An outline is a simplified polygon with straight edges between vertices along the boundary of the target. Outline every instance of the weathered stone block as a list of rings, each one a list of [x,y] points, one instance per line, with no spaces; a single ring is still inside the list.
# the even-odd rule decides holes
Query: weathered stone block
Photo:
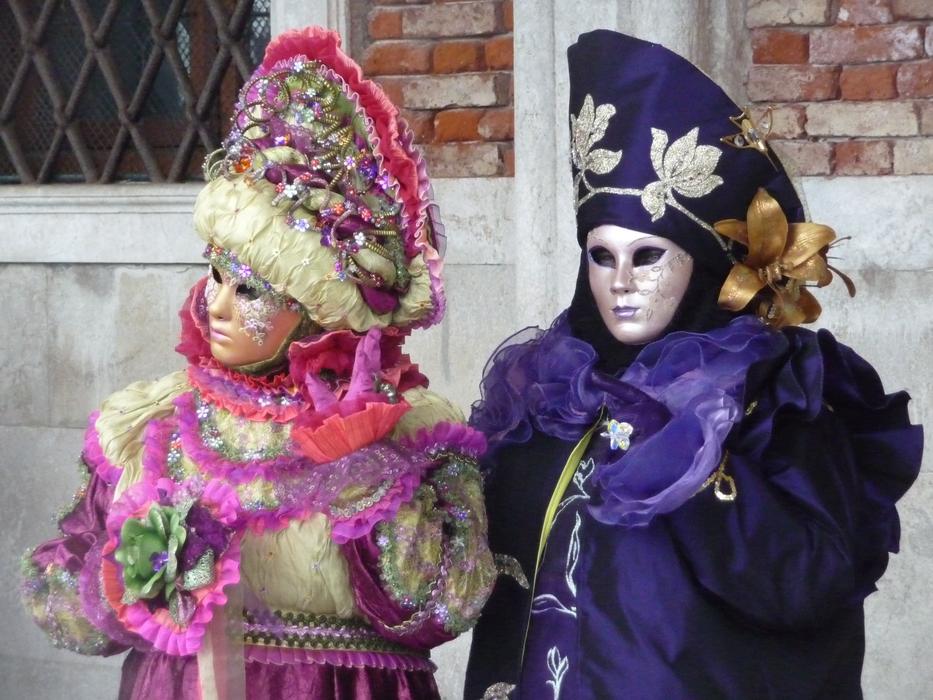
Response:
[[[497,145],[492,143],[454,143],[450,144],[428,144],[423,147],[432,175],[437,178],[456,177],[485,177],[498,175],[500,170],[500,157]]]
[[[429,73],[431,69],[432,46],[426,42],[396,41],[387,42],[379,41],[370,45],[366,50],[363,61],[364,72],[370,76]]]
[[[894,173],[900,175],[933,174],[933,138],[902,139],[894,142],[894,164],[893,169]]]
[[[504,35],[487,40],[484,47],[485,65],[490,70],[510,70],[513,66],[514,44],[512,35]]]
[[[172,350],[178,341],[180,326],[178,312],[191,285],[204,274],[206,267],[161,266],[146,268],[84,265],[56,267],[49,279],[49,360],[48,379],[51,390],[49,422],[55,426],[84,427],[87,415],[108,395],[134,381],[157,378],[184,366],[184,359]]]
[[[892,22],[892,16],[889,0],[841,0],[837,13],[836,20],[838,24],[847,25],[882,24]]]
[[[772,111],[772,129],[771,136],[776,139],[792,139],[802,136],[805,132],[805,108],[800,105],[782,105],[775,107]]]
[[[801,175],[826,175],[831,173],[832,149],[830,144],[824,142],[792,141],[773,140],[771,144],[781,160],[791,172]]]
[[[458,74],[456,75],[430,76],[413,79],[403,80],[401,87],[404,106],[410,109],[445,109],[453,107],[480,107],[497,105],[498,100],[496,92],[495,78],[494,74]]]
[[[50,411],[50,399],[52,392],[49,382],[49,368],[54,359],[49,355],[50,321],[50,304],[63,305],[67,299],[49,299],[49,267],[42,265],[14,265],[0,265],[0,283],[3,289],[11,290],[6,296],[3,307],[3,331],[0,335],[0,395],[4,396],[0,404],[0,423],[10,425],[34,425],[47,423]]]
[[[904,97],[933,97],[933,58],[922,61],[903,64],[897,70],[897,89],[899,94]]]
[[[478,71],[484,69],[484,46],[483,41],[440,41],[433,48],[433,73],[448,73]]]
[[[933,135],[933,101],[924,101],[918,103],[920,117],[921,133],[925,135]]]
[[[414,8],[406,8],[402,14],[402,31],[405,36],[414,37],[432,37],[469,36],[493,33],[496,29],[496,4],[492,2],[460,2],[451,4],[431,5]]]
[[[833,144],[834,152],[834,174],[841,175],[885,175],[891,173],[893,160],[891,143],[885,140],[876,140],[868,141],[857,140],[840,142]]]
[[[816,103],[807,106],[807,134],[815,136],[910,136],[918,133],[917,117],[912,102],[850,102]]]
[[[892,0],[892,10],[895,17],[899,19],[926,19],[933,18],[933,5],[927,0]]]
[[[842,70],[840,81],[840,89],[842,100],[884,100],[891,99],[897,96],[896,77],[898,68],[896,64],[872,64],[869,65],[845,66]]]
[[[484,113],[483,109],[451,109],[438,112],[434,119],[434,129],[435,139],[440,142],[473,141],[482,140],[478,130],[480,121]]]
[[[827,0],[749,0],[746,15],[746,23],[749,28],[784,25],[819,25],[827,23],[829,19],[831,3]]]
[[[512,205],[514,193],[514,182],[506,178],[455,178],[437,180],[434,184],[436,199],[439,206],[447,240],[446,262],[448,266],[464,264],[485,265],[511,264],[514,259],[514,229]]]
[[[751,67],[747,87],[749,98],[755,101],[804,101],[827,100],[835,98],[838,93],[838,85],[839,69],[835,67],[819,66],[802,66],[764,65]]]
[[[374,9],[369,15],[368,20],[368,30],[370,38],[375,40],[384,39],[400,38],[402,35],[402,14],[400,10],[384,8]]]
[[[810,37],[810,62],[820,64],[859,63],[879,61],[896,61],[916,59],[922,56],[923,52],[922,28],[915,25],[904,24],[902,25],[851,27],[831,27],[812,30]]]
[[[809,35],[806,31],[779,29],[753,29],[752,36],[753,62],[757,64],[804,64],[808,62],[809,52]]]
[[[479,122],[478,127],[478,133],[484,140],[496,141],[511,140],[514,135],[514,110],[509,108],[486,110]]]

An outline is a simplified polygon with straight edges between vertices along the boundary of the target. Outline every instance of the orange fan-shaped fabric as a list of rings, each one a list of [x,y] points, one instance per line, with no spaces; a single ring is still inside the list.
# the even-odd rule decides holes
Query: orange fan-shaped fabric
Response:
[[[364,407],[347,415],[336,413],[313,425],[296,426],[291,433],[292,438],[304,454],[317,463],[330,462],[383,438],[390,432],[402,416],[411,408],[405,401],[393,404],[382,402],[366,403]]]

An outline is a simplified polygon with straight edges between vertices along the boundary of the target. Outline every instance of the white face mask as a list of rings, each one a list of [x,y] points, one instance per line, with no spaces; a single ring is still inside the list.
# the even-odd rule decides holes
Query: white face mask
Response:
[[[589,284],[602,320],[612,336],[622,343],[632,345],[642,345],[658,338],[671,322],[687,289],[693,269],[693,258],[676,244],[664,238],[612,225],[602,225],[590,230],[586,242]]]

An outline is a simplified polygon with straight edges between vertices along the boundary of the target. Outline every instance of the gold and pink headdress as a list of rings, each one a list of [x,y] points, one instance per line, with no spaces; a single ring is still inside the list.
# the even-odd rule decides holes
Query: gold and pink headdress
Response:
[[[195,228],[208,245],[206,257],[226,257],[225,262],[265,281],[274,292],[297,299],[314,322],[327,330],[348,329],[359,332],[381,327],[427,327],[439,321],[445,308],[441,278],[443,236],[423,158],[412,142],[412,133],[384,92],[375,83],[364,79],[358,65],[341,50],[339,35],[316,26],[281,34],[268,47],[263,61],[240,91],[231,130],[222,148],[205,161],[206,184],[195,206]]]

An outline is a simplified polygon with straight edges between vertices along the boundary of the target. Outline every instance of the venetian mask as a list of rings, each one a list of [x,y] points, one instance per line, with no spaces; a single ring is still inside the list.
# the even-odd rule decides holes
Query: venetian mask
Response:
[[[687,289],[693,269],[693,258],[676,244],[664,238],[612,225],[602,225],[590,230],[586,242],[589,284],[601,317],[611,335],[622,343],[632,345],[645,344],[659,337],[671,322]]]
[[[211,264],[205,291],[209,320],[211,354],[222,364],[229,367],[241,367],[272,359],[280,350],[282,345],[301,322],[302,317],[298,303],[249,283],[249,279],[232,274],[228,271]]]

